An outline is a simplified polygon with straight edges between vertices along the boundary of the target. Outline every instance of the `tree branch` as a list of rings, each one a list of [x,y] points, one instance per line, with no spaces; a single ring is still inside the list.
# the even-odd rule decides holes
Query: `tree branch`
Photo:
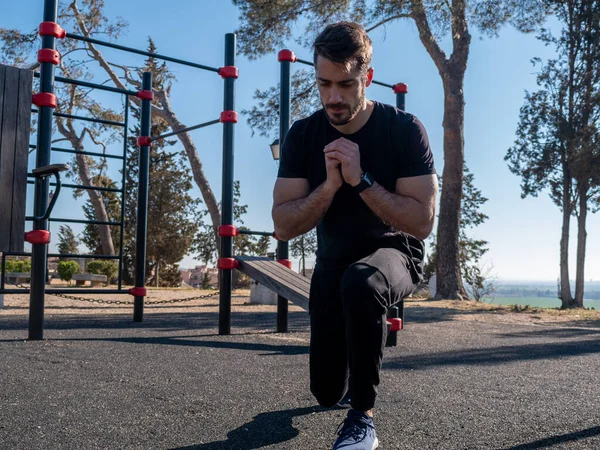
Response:
[[[418,29],[421,41],[436,65],[436,66],[443,77],[447,70],[446,66],[448,61],[445,53],[439,46],[433,34],[429,25],[425,9],[422,0],[415,0],[410,2],[411,8],[410,14],[414,21]]]
[[[403,18],[411,18],[411,14],[399,14],[387,18],[379,22],[365,30],[368,33],[374,30],[380,26],[392,21]]]

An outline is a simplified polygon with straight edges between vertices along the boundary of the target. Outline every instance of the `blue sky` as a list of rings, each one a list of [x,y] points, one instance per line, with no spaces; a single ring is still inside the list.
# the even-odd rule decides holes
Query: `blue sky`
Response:
[[[482,209],[490,218],[486,223],[470,233],[474,237],[489,240],[489,250],[484,263],[494,265],[493,272],[503,280],[555,280],[559,273],[560,210],[543,193],[537,198],[520,199],[520,179],[511,174],[503,158],[514,139],[525,90],[536,90],[535,69],[529,60],[537,55],[545,59],[554,55],[553,49],[547,48],[532,35],[524,35],[507,26],[496,39],[481,38],[474,29],[465,84],[465,155],[467,164],[475,176],[475,184],[489,200]],[[112,18],[120,16],[129,21],[129,31],[118,43],[138,48],[145,48],[147,35],[153,37],[159,52],[215,67],[223,66],[224,34],[235,30],[239,24],[237,9],[228,1],[180,0],[173,8],[163,2],[131,0],[127,1],[106,0],[106,15]],[[418,116],[427,128],[439,173],[443,171],[443,90],[438,72],[419,40],[415,26],[409,21],[401,21],[372,32],[374,78],[389,83],[403,82],[408,83],[407,110]],[[235,178],[241,181],[243,202],[250,207],[244,224],[255,230],[272,230],[270,214],[272,189],[278,169],[269,152],[269,144],[275,136],[265,138],[253,134],[243,118],[236,127],[235,152]],[[189,126],[217,118],[223,108],[222,81],[216,74],[175,65],[170,65],[177,78],[172,90],[173,107],[182,122]],[[237,64],[241,73],[236,85],[236,110],[250,109],[255,89],[264,89],[278,82],[279,67],[275,53],[254,61],[238,55]],[[216,195],[220,199],[222,128],[217,125],[192,132],[206,174]],[[28,30],[37,26],[42,18],[42,0],[24,0],[3,5],[0,26]],[[587,226],[588,236],[585,279],[600,280],[600,215],[589,215]],[[65,189],[54,213],[54,217],[83,217]],[[369,98],[394,104],[395,98],[391,90],[373,85],[367,92]],[[571,279],[575,274],[576,221],[573,217],[570,256]],[[286,45],[302,59],[311,59],[311,53],[291,42]],[[105,50],[108,59],[124,61],[117,51]],[[143,57],[127,56],[129,64],[141,64]],[[196,263],[190,256],[182,261],[182,267],[191,267]],[[60,156],[53,156],[53,162],[61,162]],[[120,152],[120,146],[114,146],[114,153]],[[51,228],[56,237],[57,224]],[[193,195],[200,196],[196,188]]]

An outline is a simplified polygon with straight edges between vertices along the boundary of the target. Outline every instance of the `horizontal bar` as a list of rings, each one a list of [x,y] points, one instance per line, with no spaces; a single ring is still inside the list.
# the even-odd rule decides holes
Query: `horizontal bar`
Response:
[[[211,125],[215,124],[220,123],[220,119],[215,119],[217,120],[214,120],[197,125],[169,133],[164,134],[156,137],[152,137],[149,141],[155,141],[159,139],[163,139],[169,137],[182,133],[190,131]]]
[[[57,117],[69,118],[73,119],[86,121],[96,123],[125,127],[125,123],[100,119],[86,117],[68,114],[54,112],[53,115]],[[31,111],[34,113],[38,113],[38,110],[32,109]]]
[[[58,257],[73,258],[96,259],[119,259],[120,256],[107,255],[83,254],[66,254],[54,253],[50,253],[46,256],[51,257]],[[31,253],[23,252],[4,252],[5,256],[21,256],[32,257]]]
[[[55,81],[79,86],[83,87],[87,87],[95,89],[127,95],[137,96],[137,91],[131,91],[113,87],[109,86],[102,85],[95,83],[88,82],[57,76],[56,75]],[[34,72],[34,76],[38,78],[40,77],[39,72]]]
[[[303,60],[298,58],[297,57],[296,62],[310,66],[314,67],[314,63],[310,62],[311,61]],[[377,84],[385,87],[392,88],[393,88],[393,85],[392,85],[375,80],[371,80],[373,84]]]
[[[47,294],[57,293],[55,294],[93,294],[97,293],[104,294],[118,294],[129,295],[129,292],[126,290],[104,289],[78,289],[75,288],[71,289],[44,289]],[[31,291],[28,289],[3,289],[5,290],[0,290],[0,294],[26,294]]]
[[[117,255],[116,256],[112,255],[101,255],[79,254],[64,254],[54,253],[50,253],[49,252],[48,257],[57,257],[72,258],[95,259],[117,259],[121,258]]]
[[[104,221],[100,221],[80,220],[76,219],[54,218],[50,218],[49,221],[52,222],[68,223],[89,224],[103,225],[118,226],[122,226],[121,222]],[[25,221],[34,221],[34,216],[26,216]]]
[[[299,63],[314,67],[314,63],[306,60],[303,60],[297,57],[296,62],[300,62]]]
[[[105,187],[89,186],[73,184],[64,184],[64,183],[60,185],[63,187],[76,189],[93,190],[101,192],[115,192],[119,193],[123,190],[119,188],[109,188]],[[28,180],[27,184],[35,184],[35,180]],[[56,186],[56,183],[50,183],[50,186]],[[33,176],[32,174],[28,174],[28,176]]]
[[[69,33],[67,33],[65,37],[85,42],[87,42],[111,48],[154,58],[172,62],[192,67],[210,71],[218,73],[219,69],[183,60],[162,55],[161,54],[144,51],[99,40]]]
[[[380,82],[376,80],[372,80],[372,83],[375,84],[379,85],[393,89],[394,86],[386,83]]]
[[[237,233],[240,234],[249,235],[253,235],[266,236],[275,237],[275,233],[273,232],[254,231],[250,230],[238,230]]]
[[[60,152],[74,154],[80,154],[88,156],[93,156],[109,158],[124,160],[124,156],[118,155],[105,154],[101,153],[66,149],[55,147],[51,147],[51,151]],[[36,145],[29,145],[29,148],[36,148]]]

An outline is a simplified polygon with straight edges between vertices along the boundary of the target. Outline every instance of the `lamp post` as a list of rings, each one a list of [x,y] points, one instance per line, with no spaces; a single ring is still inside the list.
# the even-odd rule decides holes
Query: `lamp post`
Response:
[[[271,150],[273,157],[274,160],[279,160],[280,155],[280,151],[279,140],[277,137],[270,145]]]

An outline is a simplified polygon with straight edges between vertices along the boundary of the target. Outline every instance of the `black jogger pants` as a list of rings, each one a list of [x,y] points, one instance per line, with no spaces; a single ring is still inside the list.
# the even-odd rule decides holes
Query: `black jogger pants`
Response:
[[[310,295],[310,317],[311,331],[310,354],[310,384],[312,392],[321,406],[332,407],[343,398],[350,385],[351,407],[362,412],[373,408],[380,380],[379,376],[387,334],[386,315],[387,309],[410,294],[416,288],[409,267],[409,259],[405,254],[395,248],[380,248],[370,255],[351,264],[326,264],[318,261],[312,277]]]

